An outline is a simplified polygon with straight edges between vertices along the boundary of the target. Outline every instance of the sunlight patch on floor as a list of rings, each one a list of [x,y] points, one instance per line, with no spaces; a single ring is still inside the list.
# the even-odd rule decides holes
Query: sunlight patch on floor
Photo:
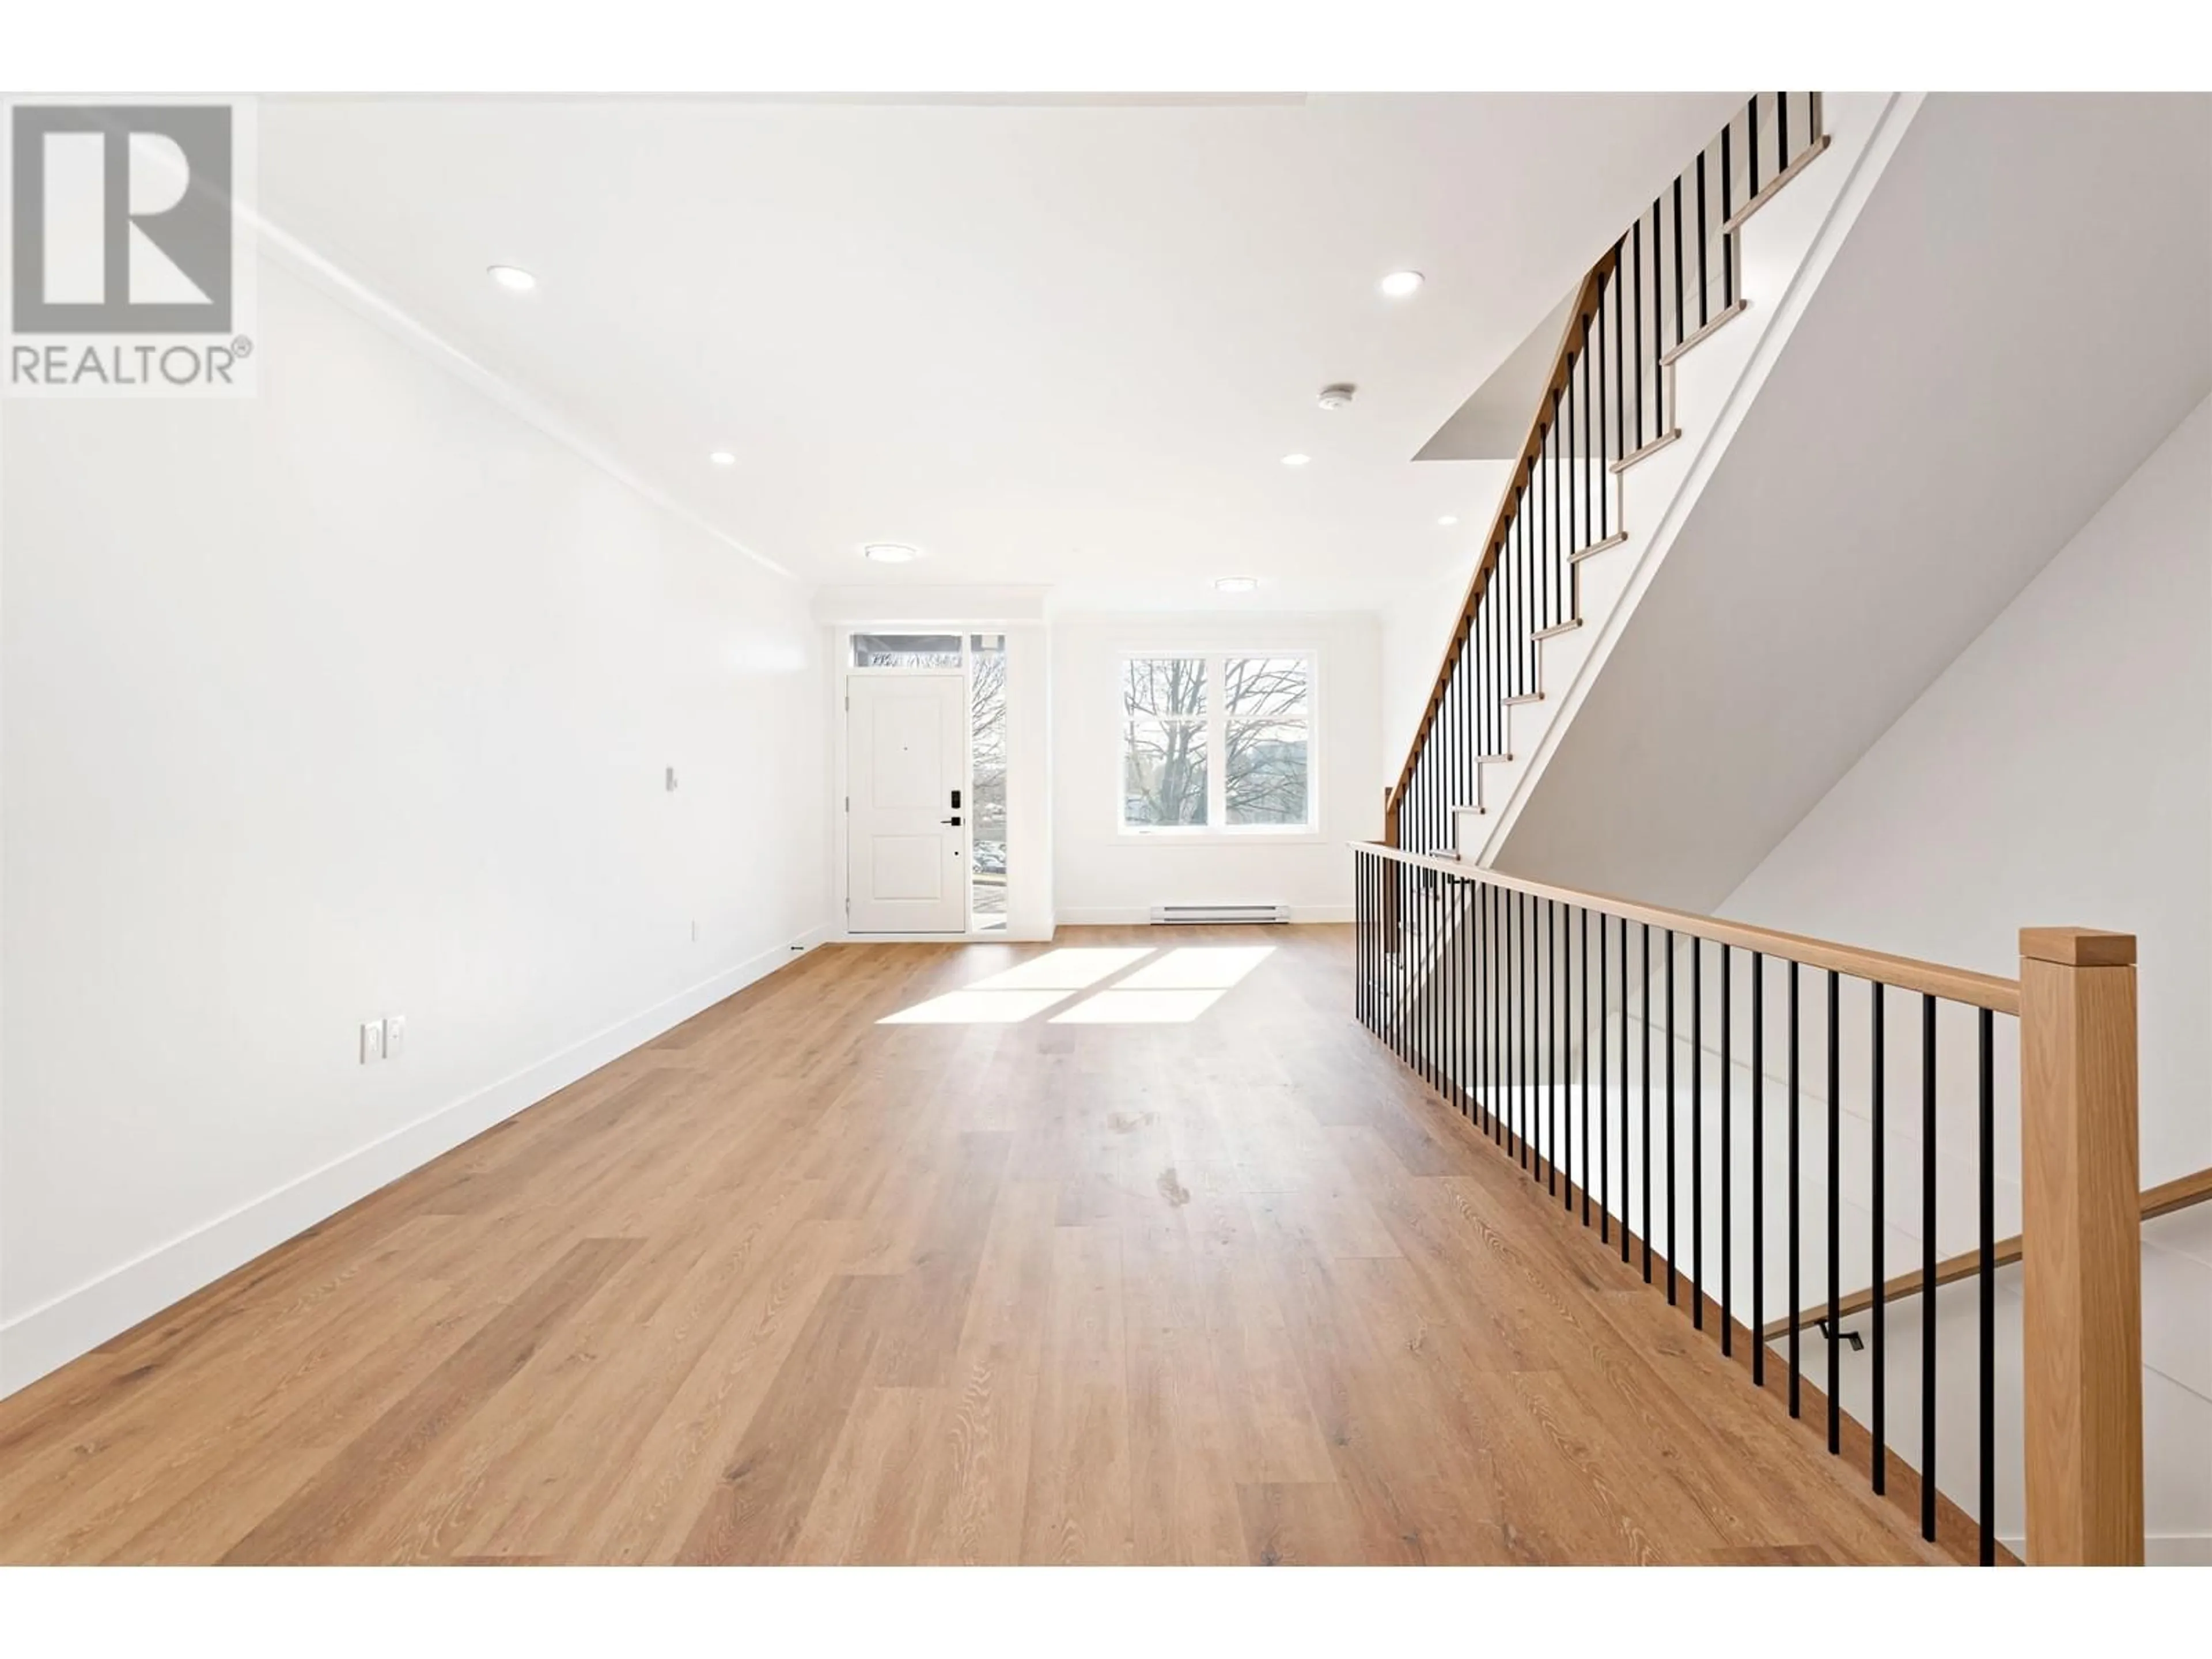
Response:
[[[1272,953],[1275,947],[1264,945],[1239,947],[1182,947],[1172,950],[1114,987],[1115,992],[1145,990],[1225,989],[1237,984]]]
[[[1087,988],[1152,954],[1151,948],[1071,947],[1053,949],[1014,967],[975,981],[964,988],[969,991],[1030,990],[1074,991]]]
[[[1273,953],[1273,946],[1183,946],[1157,955],[1153,947],[1066,947],[1054,950],[883,1018],[883,1024],[1015,1024],[1079,997],[1053,1017],[1053,1024],[1189,1024]],[[1117,981],[1113,978],[1140,963],[1145,964]]]

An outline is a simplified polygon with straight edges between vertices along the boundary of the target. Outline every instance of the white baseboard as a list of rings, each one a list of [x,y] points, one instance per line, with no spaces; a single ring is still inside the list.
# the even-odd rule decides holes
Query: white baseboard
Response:
[[[2175,1565],[2212,1566],[2212,1533],[2148,1534],[2146,1540],[2146,1565],[2160,1566]]]
[[[2194,1566],[2212,1565],[2212,1534],[2203,1533],[2147,1534],[2144,1564],[2148,1566]],[[2001,1535],[1999,1541],[2018,1558],[2026,1560],[2025,1537]]]
[[[1126,908],[1091,908],[1060,910],[1056,918],[1058,926],[1142,926],[1151,924],[1150,906]],[[1332,906],[1291,906],[1291,924],[1346,924],[1356,921],[1354,907],[1347,905]]]
[[[0,1325],[0,1398],[15,1391],[378,1189],[621,1056],[778,969],[824,939],[826,927],[734,965],[536,1063],[315,1170]]]

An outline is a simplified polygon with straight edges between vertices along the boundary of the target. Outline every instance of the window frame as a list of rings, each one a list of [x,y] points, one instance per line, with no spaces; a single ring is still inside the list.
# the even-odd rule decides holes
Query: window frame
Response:
[[[1164,841],[1255,840],[1277,844],[1319,842],[1324,838],[1322,784],[1322,666],[1321,652],[1314,646],[1286,643],[1211,648],[1170,645],[1118,650],[1115,654],[1111,691],[1114,723],[1112,811],[1117,838]],[[1231,824],[1227,821],[1227,725],[1224,665],[1231,659],[1294,659],[1304,663],[1306,672],[1307,819],[1301,824]],[[1207,760],[1206,823],[1200,824],[1132,824],[1126,820],[1127,789],[1126,709],[1122,702],[1129,663],[1164,658],[1201,660],[1206,693],[1205,723]]]

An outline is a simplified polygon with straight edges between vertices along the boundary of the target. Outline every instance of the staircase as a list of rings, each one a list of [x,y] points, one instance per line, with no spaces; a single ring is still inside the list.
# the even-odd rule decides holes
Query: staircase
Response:
[[[1482,854],[1540,751],[1601,659],[1599,641],[1616,629],[1704,475],[1700,465],[1754,375],[1753,359],[1816,262],[1816,241],[1838,237],[1841,189],[1894,133],[1893,100],[1861,94],[1843,100],[1844,132],[1829,131],[1831,100],[1819,94],[1759,94],[1597,258],[1571,301],[1550,375],[1456,614],[1396,785],[1386,794],[1384,840],[1401,847]]]
[[[1910,100],[1758,94],[1595,263],[1571,300],[1551,374],[1474,568],[1385,812],[1383,841],[1356,848],[1358,1018],[1690,1322],[1920,1522],[1923,1535],[1963,1561],[2140,1562],[2143,1547],[2139,1232],[2142,1217],[2212,1195],[2206,1176],[2137,1192],[2134,939],[2081,928],[2023,928],[2018,977],[1995,977],[1504,874],[1492,866],[1504,839],[1794,322],[1911,119]],[[1871,1342],[1864,1388],[1845,1389],[1845,1343]],[[2017,1297],[1996,1279],[2008,1262],[2022,1264]]]

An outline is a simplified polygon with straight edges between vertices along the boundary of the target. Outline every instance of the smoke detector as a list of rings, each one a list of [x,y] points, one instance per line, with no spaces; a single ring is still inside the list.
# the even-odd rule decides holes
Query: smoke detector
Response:
[[[1333,410],[1347,407],[1352,403],[1357,388],[1349,383],[1338,383],[1323,387],[1318,394],[1318,404],[1324,410]]]

